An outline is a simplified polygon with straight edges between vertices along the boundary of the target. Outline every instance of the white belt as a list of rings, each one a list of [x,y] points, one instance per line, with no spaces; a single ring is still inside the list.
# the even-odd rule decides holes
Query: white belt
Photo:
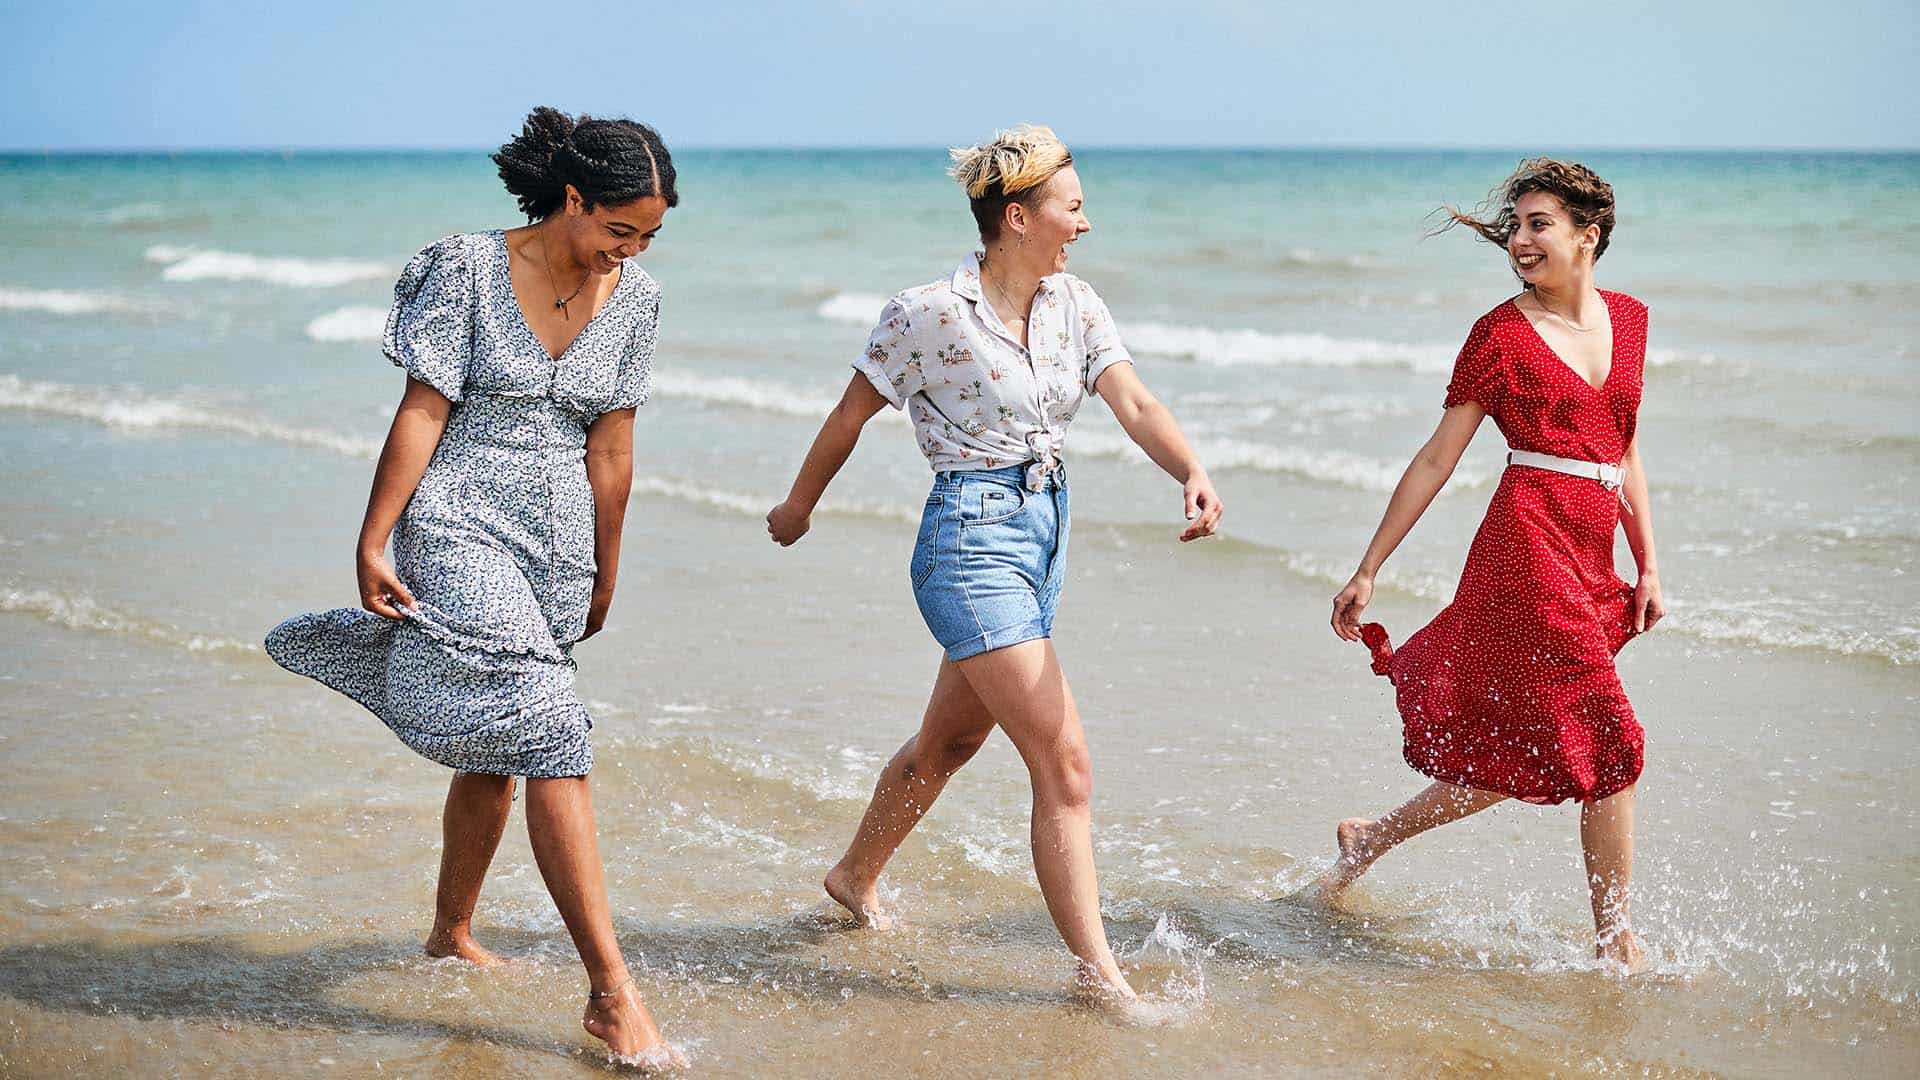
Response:
[[[1624,471],[1620,466],[1567,458],[1527,451],[1510,449],[1507,458],[1509,465],[1518,465],[1548,470],[1593,480],[1615,493],[1621,505],[1631,515],[1631,509],[1623,491]]]

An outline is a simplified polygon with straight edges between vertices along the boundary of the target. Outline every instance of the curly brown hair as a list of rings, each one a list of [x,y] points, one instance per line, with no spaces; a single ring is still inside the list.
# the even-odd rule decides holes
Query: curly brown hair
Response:
[[[1552,195],[1564,206],[1579,230],[1597,224],[1600,235],[1593,255],[1596,261],[1607,249],[1615,220],[1615,201],[1612,187],[1584,164],[1545,157],[1526,158],[1474,213],[1466,213],[1451,205],[1442,208],[1449,218],[1436,232],[1446,230],[1457,224],[1467,227],[1487,241],[1504,249],[1516,228],[1515,207],[1520,198],[1536,191]]]

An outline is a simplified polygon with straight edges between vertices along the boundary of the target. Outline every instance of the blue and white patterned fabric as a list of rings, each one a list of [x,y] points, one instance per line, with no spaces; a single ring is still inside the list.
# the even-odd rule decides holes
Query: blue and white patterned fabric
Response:
[[[398,280],[383,343],[389,359],[454,402],[439,444],[393,535],[394,569],[418,602],[405,620],[390,620],[355,607],[297,616],[268,633],[266,650],[281,666],[338,690],[373,711],[411,748],[435,762],[468,772],[535,777],[580,776],[591,770],[590,719],[576,692],[571,647],[584,631],[595,575],[593,502],[584,462],[587,428],[600,414],[646,402],[658,322],[659,288],[632,260],[624,264],[612,295],[556,362],[528,327],[513,294],[505,236],[498,231],[447,237],[415,255]]]

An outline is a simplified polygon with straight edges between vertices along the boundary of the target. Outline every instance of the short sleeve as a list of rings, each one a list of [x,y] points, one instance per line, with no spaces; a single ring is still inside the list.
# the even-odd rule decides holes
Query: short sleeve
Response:
[[[620,358],[618,378],[614,396],[608,410],[629,409],[646,404],[651,395],[653,358],[658,334],[660,303],[660,295],[657,286],[649,289],[648,294],[640,300],[641,306],[625,349]]]
[[[1132,363],[1133,359],[1121,340],[1120,334],[1107,306],[1088,285],[1075,278],[1073,285],[1080,320],[1085,357],[1084,384],[1087,393],[1097,393],[1095,388],[1100,376],[1109,368],[1118,363]]]
[[[1457,356],[1442,407],[1450,408],[1470,401],[1491,413],[1501,398],[1503,386],[1498,351],[1493,340],[1493,322],[1490,314],[1477,321]]]
[[[852,366],[865,376],[888,403],[897,409],[903,408],[907,399],[925,387],[921,353],[913,348],[910,323],[905,304],[896,296],[885,307],[871,335],[865,352]]]
[[[444,238],[414,255],[395,284],[395,297],[383,334],[383,351],[392,362],[455,403],[461,400],[470,355],[473,320],[472,280],[462,236]]]

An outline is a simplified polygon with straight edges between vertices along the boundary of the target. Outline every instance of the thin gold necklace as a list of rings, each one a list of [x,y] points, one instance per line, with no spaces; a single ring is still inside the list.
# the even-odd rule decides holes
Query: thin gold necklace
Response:
[[[1598,326],[1582,326],[1546,305],[1536,294],[1533,298],[1542,313],[1553,317],[1560,321],[1570,329],[1578,333],[1590,333],[1597,330]]]
[[[543,268],[555,295],[554,306],[563,311],[563,321],[570,321],[570,302],[578,296],[592,276],[591,272],[586,273],[581,283],[569,294],[562,299],[552,272],[545,233],[541,232],[540,237],[542,252]]]
[[[1020,311],[1020,307],[1006,291],[1000,282],[998,273],[994,271],[992,279],[988,282],[998,294],[1003,301],[1008,303],[1010,308],[1016,312]],[[1031,309],[1029,305],[1028,311],[1022,313],[1022,324],[1030,317]],[[991,269],[989,268],[983,263],[983,269]]]

